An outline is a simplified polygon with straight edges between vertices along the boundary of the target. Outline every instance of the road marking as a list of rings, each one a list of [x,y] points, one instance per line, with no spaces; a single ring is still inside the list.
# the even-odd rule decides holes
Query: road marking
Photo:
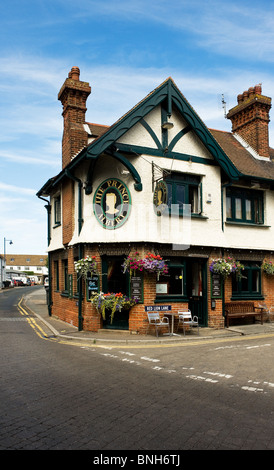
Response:
[[[208,378],[203,377],[203,376],[190,375],[186,377],[192,379],[194,379],[195,380],[208,382],[213,383],[218,383],[218,380],[216,380]]]
[[[51,339],[40,326],[39,326],[34,318],[30,317],[28,312],[22,306],[23,297],[21,297],[21,298],[17,305],[17,308],[23,317],[21,318],[24,320],[26,320],[38,336],[42,339],[47,339],[45,340]]]
[[[203,373],[205,374],[217,376],[221,378],[227,378],[225,379],[233,378],[233,376],[232,375],[216,372],[212,372],[204,371]]]

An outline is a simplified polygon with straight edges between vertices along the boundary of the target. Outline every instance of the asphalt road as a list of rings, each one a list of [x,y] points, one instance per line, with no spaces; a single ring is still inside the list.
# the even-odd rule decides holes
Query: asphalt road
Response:
[[[273,416],[274,410],[274,369],[273,364],[274,338],[261,336],[255,339],[247,337],[199,343],[148,348],[82,346],[52,338],[46,338],[35,317],[24,315],[19,303],[20,297],[30,288],[16,288],[0,294],[0,352],[1,356],[0,377],[0,450],[89,450],[88,457],[91,463],[97,463],[96,458],[110,458],[110,455],[126,456],[129,450],[136,451],[131,463],[143,465],[142,456],[151,451],[176,467],[183,462],[175,459],[184,458],[184,450],[274,450]],[[123,467],[122,460],[113,462]],[[166,463],[157,461],[152,464]]]

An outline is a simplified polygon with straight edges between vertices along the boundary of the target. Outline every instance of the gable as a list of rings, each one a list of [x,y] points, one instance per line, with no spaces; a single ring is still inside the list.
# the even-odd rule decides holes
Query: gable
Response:
[[[220,166],[230,180],[235,181],[239,178],[240,174],[233,162],[228,156],[176,86],[172,79],[170,77],[111,126],[105,127],[92,142],[77,155],[57,177],[47,182],[46,186],[39,191],[38,196],[45,193],[46,188],[50,189],[66,176],[68,171],[72,170],[83,160],[90,161],[85,192],[89,195],[92,191],[92,177],[95,164],[100,155],[107,153],[123,163],[132,175],[135,181],[135,190],[142,190],[141,178],[137,171],[127,158],[129,155],[148,154],[162,157],[188,161],[191,155],[193,161],[200,163],[211,162]],[[179,120],[182,125],[180,129],[175,127],[171,133],[172,139],[170,139],[167,129],[162,129],[163,125],[169,118]],[[139,136],[137,140],[132,145],[132,139],[135,135]]]
[[[206,158],[212,158],[218,163],[232,181],[239,178],[239,173],[234,165],[224,152],[212,135],[171,79],[169,78],[107,130],[104,135],[95,140],[85,151],[85,157],[88,159],[94,159],[107,150],[111,150],[113,146],[118,144],[119,150],[125,152],[134,151],[134,153],[147,153],[149,149],[153,155],[163,156],[173,158],[182,158],[182,156],[176,155],[176,148],[178,149],[179,141],[189,132],[186,140],[190,140],[190,135],[192,135],[192,144],[195,139],[196,145],[198,141],[203,145],[207,152]],[[177,114],[186,125],[173,137],[172,141],[168,141],[167,131],[160,126],[156,127],[151,125],[151,120],[152,116],[161,115],[161,125],[173,115],[175,109]],[[145,139],[145,145],[139,135],[139,140],[138,144],[134,145],[130,141],[129,136],[134,134],[134,128],[139,130]],[[144,132],[142,127],[146,129],[149,137]],[[177,154],[181,154],[181,150]]]

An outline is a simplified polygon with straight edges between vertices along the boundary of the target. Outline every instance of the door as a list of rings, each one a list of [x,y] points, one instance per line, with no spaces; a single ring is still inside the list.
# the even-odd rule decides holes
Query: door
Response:
[[[124,260],[125,256],[102,256],[102,287],[104,293],[121,293],[125,295],[129,295],[129,280],[127,272],[124,274],[121,267]],[[106,312],[106,318],[103,322],[103,328],[108,329],[129,329],[129,310],[122,311],[120,312],[116,312],[111,324],[110,312]]]
[[[187,289],[189,301],[189,308],[191,311],[193,316],[198,316],[199,326],[207,326],[207,278],[206,273],[207,265],[206,260],[189,260],[187,270]]]

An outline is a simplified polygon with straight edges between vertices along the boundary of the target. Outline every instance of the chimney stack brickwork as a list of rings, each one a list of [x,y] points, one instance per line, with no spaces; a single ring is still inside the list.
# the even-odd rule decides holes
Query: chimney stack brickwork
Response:
[[[62,86],[58,95],[58,100],[60,100],[63,106],[63,114],[64,123],[62,145],[62,169],[64,169],[71,160],[83,147],[87,145],[87,134],[84,129],[83,124],[85,123],[86,103],[88,97],[91,92],[91,89],[88,82],[79,81],[80,71],[78,67],[72,67],[67,78]]]
[[[238,105],[233,108],[228,112],[227,117],[232,123],[232,131],[238,134],[261,156],[269,158],[269,136],[268,125],[270,120],[269,117],[269,113],[271,106],[271,98],[262,95],[261,85],[257,85],[250,88],[242,94],[238,95]]]

